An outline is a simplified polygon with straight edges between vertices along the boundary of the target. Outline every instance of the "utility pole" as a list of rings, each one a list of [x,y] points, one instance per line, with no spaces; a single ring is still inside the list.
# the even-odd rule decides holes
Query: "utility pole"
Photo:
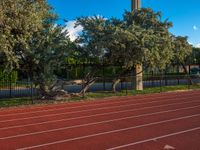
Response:
[[[134,79],[135,85],[135,90],[143,90],[143,71],[142,64],[137,64],[135,67],[135,71],[134,76],[135,74],[135,81]],[[131,3],[131,7],[132,11],[136,9],[140,9],[141,7],[141,0],[132,0]]]
[[[133,12],[134,9],[140,9],[141,7],[141,0],[132,0],[131,7]]]

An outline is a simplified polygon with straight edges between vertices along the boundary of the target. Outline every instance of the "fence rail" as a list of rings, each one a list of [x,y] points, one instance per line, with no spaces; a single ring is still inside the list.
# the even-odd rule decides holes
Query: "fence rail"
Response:
[[[152,76],[148,75],[150,76],[144,76],[143,79],[143,84],[144,88],[158,87],[163,88],[161,87],[169,86],[184,85],[190,88],[191,84],[191,82],[195,84],[200,84],[200,76],[196,75],[187,76],[185,75],[165,75],[159,76],[161,75],[156,76]],[[99,78],[89,89],[90,92],[107,91],[111,91],[112,89],[112,83],[114,79],[114,77],[99,77]],[[135,85],[134,80],[135,76],[127,76],[123,77],[119,77],[120,81],[116,86],[116,90],[118,91],[125,90],[130,90],[134,89]],[[80,92],[84,85],[84,83],[81,83],[77,84],[64,85],[64,90],[69,92],[74,93]],[[79,81],[83,81],[83,79],[79,79]]]
[[[143,79],[144,90],[145,88],[156,87],[160,87],[160,91],[162,91],[162,88],[166,86],[171,86],[182,85],[187,86],[189,89],[192,81],[195,85],[200,85],[200,76],[198,75],[192,75],[188,76],[184,75],[168,75],[156,76],[152,76],[148,75],[150,76],[144,76]],[[34,96],[38,96],[38,90],[34,85],[32,82],[25,82],[19,81],[15,83],[9,82],[0,82],[0,99],[5,98],[9,98],[28,97],[33,98]],[[112,89],[112,83],[114,79],[114,77],[101,77],[89,88],[89,92],[107,91],[111,91]],[[120,77],[120,82],[116,85],[116,89],[117,91],[126,90],[133,90],[134,86],[134,76],[123,76],[125,77]],[[77,93],[81,91],[84,86],[84,82],[80,82],[79,84],[68,84],[64,86],[63,85],[64,90],[69,92],[70,93]],[[79,79],[80,81],[84,81],[83,79]]]
[[[0,82],[0,99],[3,98],[13,98],[24,97],[28,97],[32,98],[33,96],[37,94],[37,89],[33,87],[33,83],[32,82],[28,82],[18,81],[14,83],[12,82]]]

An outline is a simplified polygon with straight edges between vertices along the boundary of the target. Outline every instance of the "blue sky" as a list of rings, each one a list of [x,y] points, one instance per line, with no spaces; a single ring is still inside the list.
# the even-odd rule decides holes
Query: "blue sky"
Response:
[[[150,7],[156,11],[161,11],[164,19],[168,19],[173,22],[173,27],[170,31],[176,35],[189,36],[189,42],[195,46],[200,45],[200,0],[142,0],[142,7]],[[82,16],[86,16],[101,15],[107,18],[114,17],[121,18],[125,10],[130,10],[131,0],[47,0],[54,8],[56,13],[59,15],[60,19],[66,19],[70,21],[74,20],[78,17]]]

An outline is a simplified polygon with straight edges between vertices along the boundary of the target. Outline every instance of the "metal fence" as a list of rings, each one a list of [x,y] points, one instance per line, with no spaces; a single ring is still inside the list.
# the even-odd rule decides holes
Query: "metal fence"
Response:
[[[183,75],[166,75],[158,76],[147,75],[143,76],[143,83],[144,89],[154,87],[160,88],[161,92],[163,87],[179,85],[185,86],[188,88],[192,88],[191,82],[192,84],[200,86],[200,76],[198,75],[189,75],[191,76]],[[28,97],[33,98],[39,95],[38,89],[37,89],[32,82],[25,82],[19,81],[15,83],[9,82],[0,82],[0,99],[5,98],[9,98]],[[110,91],[112,91],[112,87],[113,81],[116,77],[99,77],[93,85],[89,88],[89,92]],[[120,77],[120,81],[116,86],[116,91],[129,90],[133,90],[135,86],[134,80],[135,76],[123,76],[125,77]],[[84,80],[83,78],[78,80],[81,81],[77,84],[73,84],[75,83],[73,82],[66,81],[69,83],[74,83],[72,84],[67,84],[63,86],[64,90],[69,92],[70,93],[77,93],[81,91],[84,86]]]
[[[14,83],[10,82],[0,82],[0,99],[5,98],[13,98],[24,97],[28,97],[32,98],[33,96],[37,95],[37,89],[34,87],[32,82],[31,82],[18,81]]]
[[[163,88],[161,87],[180,85],[185,86],[189,88],[190,88],[191,84],[200,84],[200,76],[196,75],[189,75],[191,76],[183,75],[165,75],[159,76],[161,75],[157,76],[143,76],[143,83],[144,89],[154,87],[158,87]],[[95,83],[89,88],[89,92],[108,91],[112,91],[112,88],[113,80],[116,78],[112,77],[99,77]],[[117,91],[126,90],[133,90],[135,86],[135,84],[134,80],[135,76],[123,76],[125,77],[120,77],[120,82],[116,85],[116,89]],[[76,93],[81,91],[85,84],[80,82],[84,80],[83,79],[79,79],[79,84],[69,84],[64,86],[64,90],[69,92],[72,93]]]

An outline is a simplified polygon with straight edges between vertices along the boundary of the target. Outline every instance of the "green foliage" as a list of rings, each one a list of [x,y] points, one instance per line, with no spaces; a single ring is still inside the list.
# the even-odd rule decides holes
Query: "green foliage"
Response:
[[[159,68],[164,69],[170,62],[173,57],[172,45],[172,37],[168,30],[172,26],[171,22],[166,21],[162,21],[160,13],[156,13],[149,9],[143,9],[139,10],[135,10],[132,12],[125,12],[123,20],[116,19],[114,18],[110,19],[106,19],[99,17],[94,17],[78,18],[78,25],[82,25],[84,30],[79,41],[83,46],[85,56],[88,58],[92,58],[101,62],[103,61],[112,64],[117,64],[127,69],[134,68],[138,64],[143,64],[146,66]]]
[[[192,51],[192,52],[190,56],[189,55],[189,60],[190,64],[200,64],[200,48],[194,48],[193,46]]]
[[[53,10],[48,4],[46,0],[33,0],[29,1],[25,0],[0,0],[0,16],[1,20],[0,29],[0,58],[4,58],[3,63],[6,67],[5,66],[6,70],[12,70],[13,68],[17,68],[23,72],[28,75],[31,80],[43,87],[43,91],[47,85],[48,89],[52,84],[52,82],[55,78],[54,70],[58,70],[62,67],[60,66],[65,63],[65,58],[67,57],[71,47],[73,45],[70,41],[64,26],[56,25],[57,15],[53,11]]]
[[[10,73],[4,72],[1,68],[0,71],[0,82],[9,82],[16,83],[18,78],[18,72],[17,71],[13,71]]]
[[[56,19],[55,13],[54,15],[51,11],[51,7],[47,4],[46,0],[34,0],[30,1],[24,0],[1,0],[0,3],[0,52],[1,58],[4,58],[4,64],[6,65],[7,69],[11,69],[11,71],[13,67],[19,67],[20,63],[20,62],[26,54],[29,54],[31,50],[30,45],[30,43],[35,40],[34,39],[35,35],[37,35],[38,31],[44,30],[44,28],[48,27],[53,24],[49,23]]]
[[[104,28],[105,20],[104,18],[95,16],[96,17],[88,17],[78,18],[77,21],[77,25],[81,25],[83,27],[83,31],[81,35],[77,41],[79,45],[77,51],[77,57],[83,61],[83,62],[96,63],[103,63],[103,60],[105,52],[103,48],[104,48],[102,44],[103,44],[102,37],[105,36],[104,32]]]
[[[177,36],[179,37],[174,37],[173,43],[174,43],[173,53],[174,53],[173,63],[178,64],[185,64],[187,63],[189,59],[188,58],[192,53],[192,46],[188,43],[187,39],[188,39],[187,37]]]

